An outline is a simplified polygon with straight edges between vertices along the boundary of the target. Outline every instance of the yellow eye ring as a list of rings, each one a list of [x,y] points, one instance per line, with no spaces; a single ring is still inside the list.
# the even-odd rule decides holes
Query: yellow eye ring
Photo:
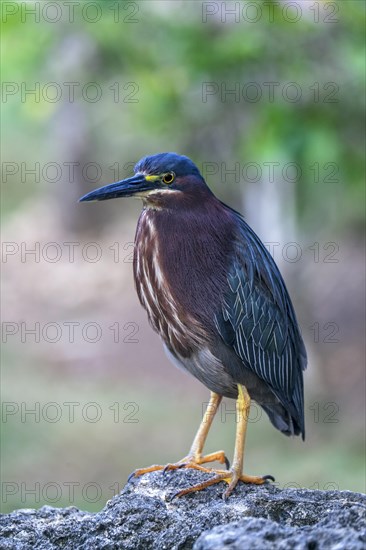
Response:
[[[163,183],[167,184],[167,185],[171,184],[174,180],[175,179],[175,175],[174,172],[170,172],[165,174],[164,174],[162,178]]]

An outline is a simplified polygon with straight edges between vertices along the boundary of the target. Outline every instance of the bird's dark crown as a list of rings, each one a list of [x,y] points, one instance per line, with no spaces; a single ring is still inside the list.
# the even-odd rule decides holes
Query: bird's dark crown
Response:
[[[166,152],[144,157],[135,165],[134,169],[135,173],[140,173],[154,175],[159,175],[168,172],[173,172],[178,177],[192,175],[202,177],[196,165],[187,157],[171,152]]]

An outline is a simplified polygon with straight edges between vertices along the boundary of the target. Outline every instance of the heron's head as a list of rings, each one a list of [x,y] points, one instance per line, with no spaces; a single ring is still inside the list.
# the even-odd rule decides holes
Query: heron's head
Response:
[[[170,153],[162,153],[142,158],[134,167],[135,176],[104,186],[89,193],[82,197],[79,201],[98,201],[121,197],[139,197],[147,204],[163,206],[167,205],[172,206],[186,201],[181,199],[201,199],[206,195],[211,193],[197,167],[188,157],[169,152]]]

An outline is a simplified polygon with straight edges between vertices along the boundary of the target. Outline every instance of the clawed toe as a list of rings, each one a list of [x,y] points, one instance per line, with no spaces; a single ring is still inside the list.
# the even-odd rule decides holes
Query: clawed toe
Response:
[[[176,463],[170,463],[164,466],[160,465],[154,465],[149,467],[138,469],[131,473],[127,480],[129,481],[134,477],[139,477],[143,474],[161,470],[164,476],[168,471],[172,471],[184,468],[197,470],[206,473],[212,473],[216,475],[201,483],[176,492],[167,499],[172,500],[193,492],[197,492],[222,481],[228,482],[228,486],[223,495],[223,499],[227,500],[239,481],[248,484],[262,485],[270,481],[274,482],[275,478],[271,475],[259,476],[251,476],[244,474],[240,474],[237,469],[220,470],[207,468],[201,465],[189,457],[188,457]],[[199,460],[204,462],[214,456],[217,461],[217,452],[213,455],[208,455]],[[223,457],[226,455],[220,455],[221,461],[226,463]]]
[[[244,474],[240,474],[237,470],[233,469],[228,471],[220,470],[207,470],[217,475],[199,484],[178,491],[168,498],[170,501],[190,493],[200,491],[214,484],[224,481],[229,484],[223,495],[223,499],[226,500],[234,490],[238,482],[240,481],[247,484],[251,484],[260,485],[265,484],[268,480],[275,481],[272,475],[261,476],[249,476]]]

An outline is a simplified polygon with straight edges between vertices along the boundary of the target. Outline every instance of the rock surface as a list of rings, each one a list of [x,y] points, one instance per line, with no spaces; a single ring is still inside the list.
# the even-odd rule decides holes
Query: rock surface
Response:
[[[0,517],[0,550],[49,550],[53,549],[110,550],[116,549],[137,550],[187,549],[202,550],[268,550],[272,549],[327,550],[364,550],[366,546],[365,526],[366,496],[358,493],[299,489],[280,490],[274,486],[248,486],[240,484],[226,503],[222,499],[223,483],[212,486],[203,491],[170,501],[169,497],[179,489],[203,480],[208,475],[195,471],[182,470],[166,473],[156,472],[130,481],[119,495],[110,500],[101,512],[94,514],[80,511],[74,507],[59,509],[45,506],[38,510],[22,509]]]

